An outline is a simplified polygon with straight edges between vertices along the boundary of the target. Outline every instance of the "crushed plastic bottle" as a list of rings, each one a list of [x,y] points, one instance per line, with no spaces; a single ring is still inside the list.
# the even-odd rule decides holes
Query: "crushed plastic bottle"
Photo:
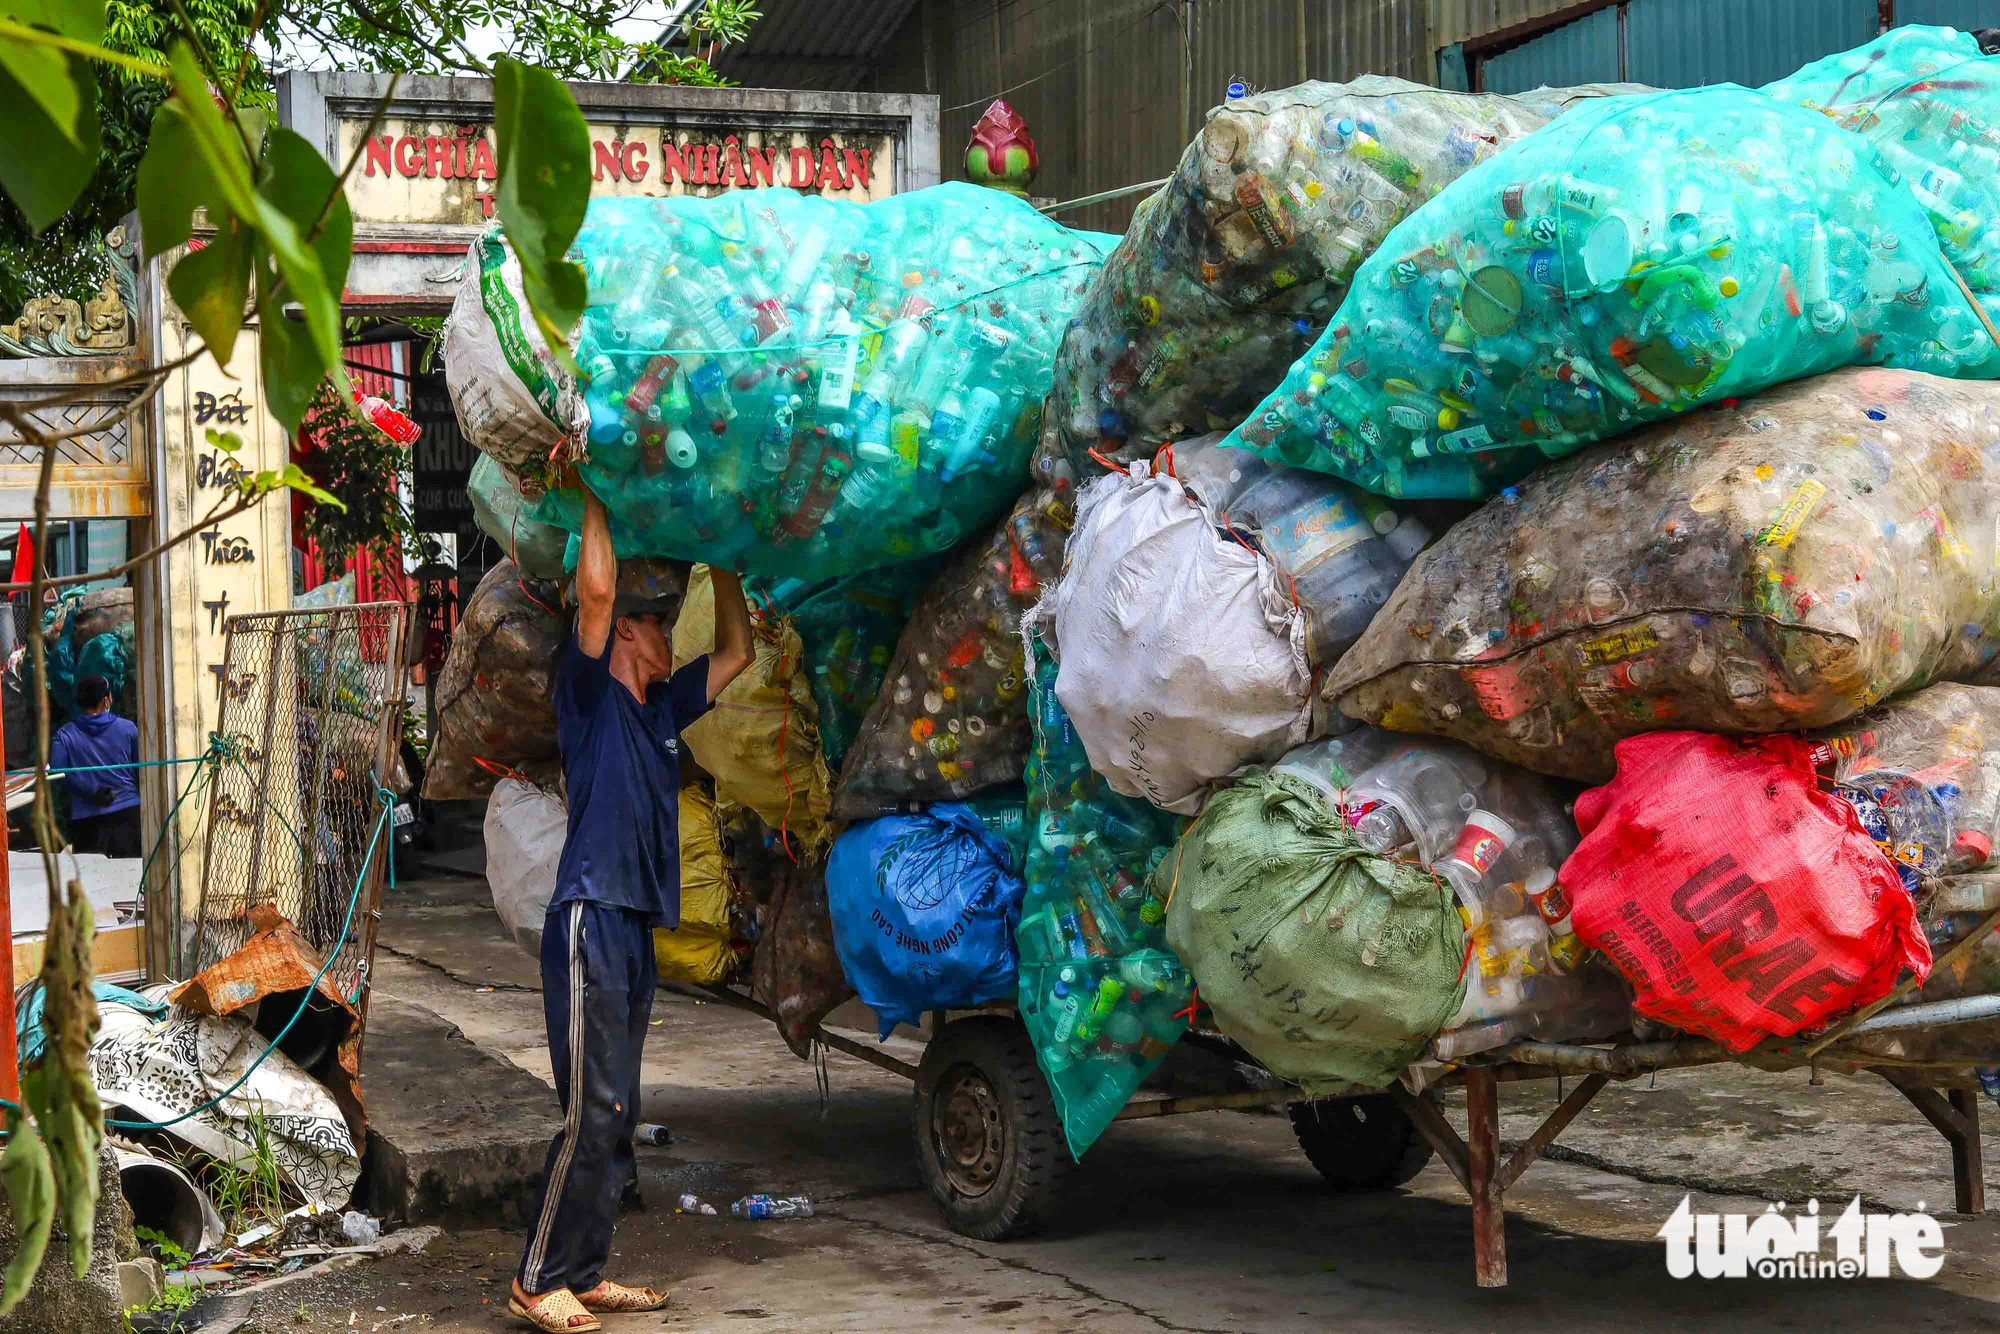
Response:
[[[774,1197],[767,1194],[751,1194],[731,1203],[730,1210],[733,1217],[753,1220],[802,1218],[814,1216],[813,1205],[807,1196]]]
[[[348,1246],[369,1246],[380,1240],[382,1233],[379,1221],[361,1212],[348,1210],[341,1216],[341,1235]]]

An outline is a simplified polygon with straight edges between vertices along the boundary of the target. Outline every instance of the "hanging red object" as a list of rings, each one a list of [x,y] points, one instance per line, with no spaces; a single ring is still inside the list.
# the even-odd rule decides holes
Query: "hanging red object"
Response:
[[[421,434],[420,428],[412,419],[385,400],[373,395],[363,395],[357,388],[353,399],[371,423],[397,443],[406,446],[414,444]]]

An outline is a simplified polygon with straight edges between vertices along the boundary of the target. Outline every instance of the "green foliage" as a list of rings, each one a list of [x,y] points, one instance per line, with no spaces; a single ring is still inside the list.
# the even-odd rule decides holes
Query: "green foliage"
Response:
[[[497,63],[495,74],[495,144],[499,175],[496,209],[521,264],[523,291],[548,346],[567,362],[569,334],[583,314],[587,289],[582,266],[565,258],[583,222],[590,190],[590,140],[588,126],[567,88],[551,74],[508,58]]]
[[[149,128],[169,93],[165,82],[123,65],[103,64],[98,68],[96,94],[102,153],[81,195],[64,216],[36,236],[19,207],[0,190],[0,321],[9,318],[31,297],[52,292],[81,302],[95,295],[110,269],[101,238],[135,207],[137,173],[147,145]],[[238,102],[258,106],[269,104],[272,96],[264,63],[249,45],[257,0],[180,0],[206,50],[229,52],[244,73]],[[107,50],[164,66],[168,44],[180,25],[174,0],[108,0],[102,41]]]
[[[135,1229],[135,1238],[142,1244],[152,1247],[163,1266],[168,1269],[185,1268],[191,1259],[190,1253],[158,1229],[139,1224]]]
[[[125,1327],[129,1332],[133,1327],[130,1317],[142,1313],[164,1313],[170,1317],[169,1328],[177,1331],[186,1327],[180,1318],[191,1313],[201,1298],[201,1291],[197,1286],[165,1286],[153,1301],[145,1305],[124,1308]],[[158,1328],[157,1322],[149,1322],[149,1328]]]
[[[0,105],[9,109],[9,132],[0,136],[0,184],[36,233],[45,229],[69,209],[90,179],[101,149],[94,72],[82,54],[65,47],[99,43],[105,27],[104,0],[0,0]]]
[[[323,383],[308,410],[307,425],[314,447],[305,460],[312,482],[329,501],[308,509],[302,519],[303,530],[317,545],[323,559],[336,570],[358,551],[381,553],[399,566],[403,558],[434,559],[436,543],[415,530],[413,517],[400,501],[397,484],[410,482],[411,453],[354,412]]]
[[[261,113],[215,105],[201,57],[186,43],[176,41],[168,54],[175,95],[155,119],[153,138],[140,171],[140,217],[144,250],[149,258],[191,239],[193,210],[202,208],[215,231],[204,247],[185,256],[168,276],[168,289],[219,362],[229,362],[254,282],[267,407],[287,431],[298,428],[321,374],[344,392],[339,299],[351,254],[352,218],[334,169],[301,137],[288,129],[267,130]],[[304,316],[299,324],[286,318],[285,307],[296,304]]]
[[[56,1210],[55,1182],[48,1152],[33,1122],[27,1116],[10,1110],[7,1115],[8,1142],[4,1153],[0,1153],[0,1174],[17,1227],[17,1249],[4,1270],[4,1287],[0,1287],[0,1315],[5,1315],[27,1290],[43,1261]]]

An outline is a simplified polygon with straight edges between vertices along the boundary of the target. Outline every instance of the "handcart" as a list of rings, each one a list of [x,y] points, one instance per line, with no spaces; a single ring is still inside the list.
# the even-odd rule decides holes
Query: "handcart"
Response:
[[[1903,1094],[1951,1145],[1957,1212],[1976,1215],[1985,1208],[1977,1067],[2000,1063],[2000,995],[1983,995],[1890,1007],[1914,989],[1913,980],[1816,1036],[1768,1041],[1741,1055],[1703,1038],[1576,1044],[1520,1041],[1470,1059],[1413,1089],[1411,1077],[1372,1094],[1314,1099],[1268,1073],[1226,1035],[1197,1028],[1184,1035],[1162,1070],[1115,1118],[1121,1121],[1205,1111],[1285,1105],[1302,1151],[1333,1189],[1354,1192],[1390,1189],[1409,1182],[1437,1155],[1467,1192],[1472,1204],[1475,1275],[1480,1287],[1507,1285],[1503,1197],[1608,1083],[1652,1076],[1660,1071],[1737,1062],[1768,1070],[1872,1070]],[[958,1234],[988,1242],[1030,1236],[1056,1215],[1078,1169],[1024,1024],[1012,1004],[932,1014],[923,1055],[916,1065],[821,1025],[815,1038],[835,1050],[913,1081],[913,1133],[924,1178],[947,1223]],[[1531,1134],[1503,1159],[1499,1131],[1499,1085],[1568,1075],[1582,1078]],[[666,986],[770,1017],[770,1008],[741,989]],[[1944,969],[2000,925],[1998,910],[1939,955],[1933,970]],[[1435,1094],[1456,1084],[1465,1090],[1468,1133],[1462,1138],[1442,1112]]]

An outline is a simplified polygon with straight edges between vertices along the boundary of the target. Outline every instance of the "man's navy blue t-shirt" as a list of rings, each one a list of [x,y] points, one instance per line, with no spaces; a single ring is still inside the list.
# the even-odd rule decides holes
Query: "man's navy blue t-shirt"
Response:
[[[581,900],[607,904],[641,913],[655,926],[676,927],[680,917],[678,803],[680,784],[680,731],[708,712],[708,655],[698,657],[649,689],[643,705],[610,672],[610,643],[597,659],[586,655],[572,635],[556,677],[554,703],[569,804],[568,828],[551,909]]]

